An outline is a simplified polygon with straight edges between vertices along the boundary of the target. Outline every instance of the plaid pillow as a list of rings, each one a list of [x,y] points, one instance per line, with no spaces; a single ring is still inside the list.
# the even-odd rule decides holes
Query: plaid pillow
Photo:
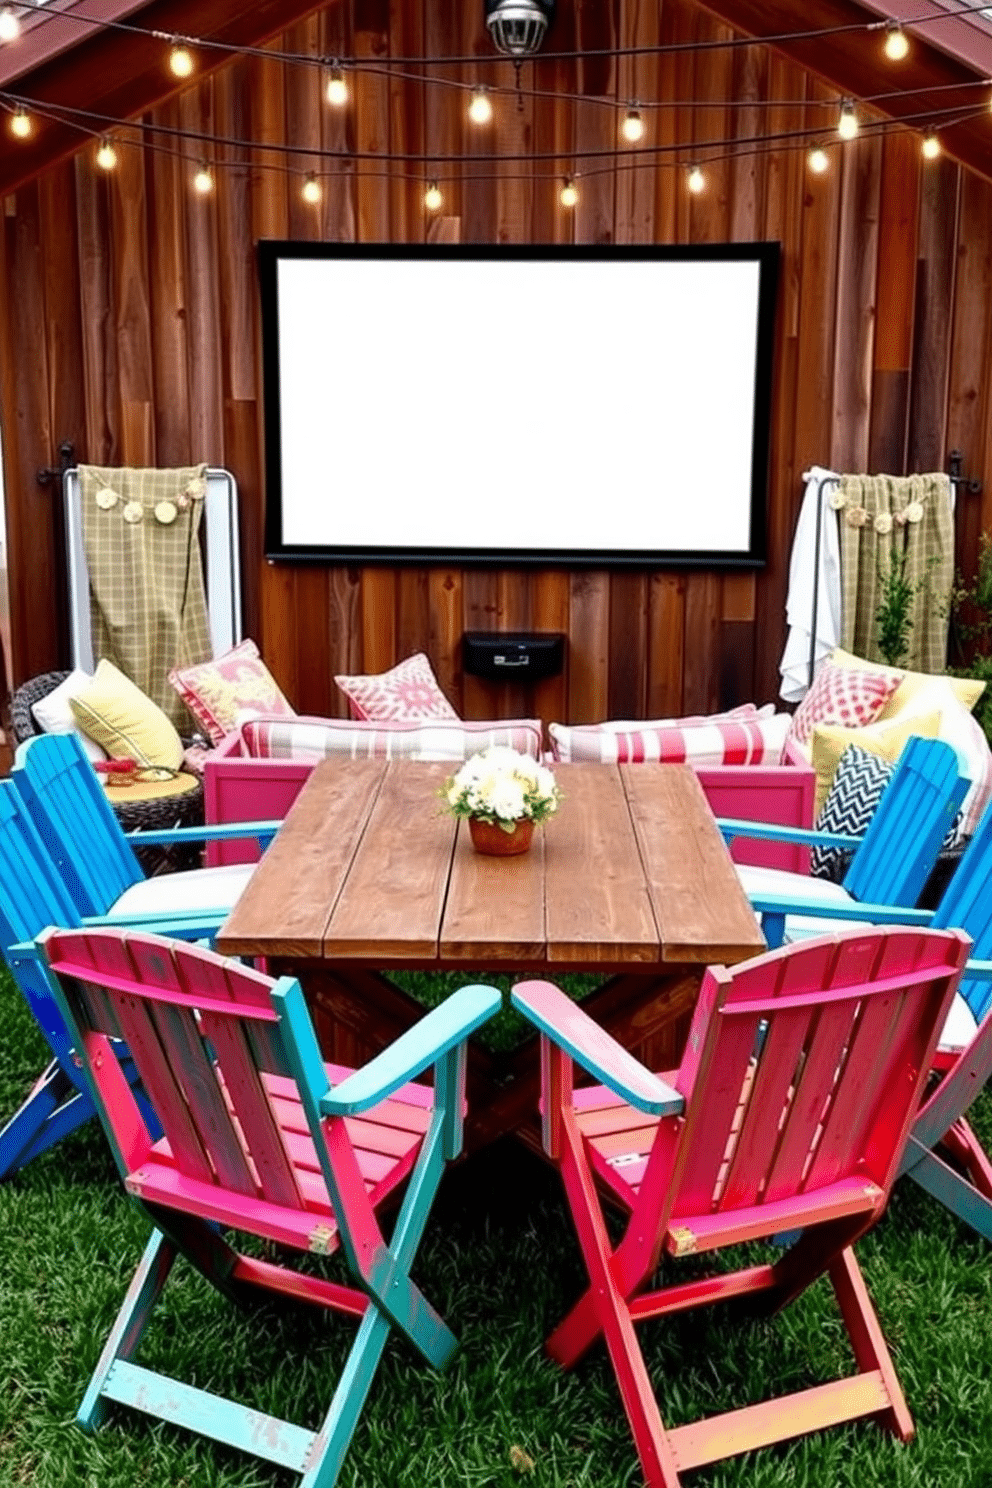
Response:
[[[554,757],[557,762],[635,763],[656,761],[697,765],[777,765],[781,763],[785,740],[791,720],[789,714],[778,714],[770,718],[712,719],[697,724],[659,726],[648,723],[629,724],[625,728],[612,724],[568,728],[555,723],[548,725]]]
[[[857,837],[863,836],[896,767],[895,762],[884,759],[852,743],[843,752],[829,792],[816,821],[816,830]],[[812,875],[839,883],[844,879],[855,849],[813,847],[810,857],[810,867]],[[964,813],[959,811],[941,846],[941,852],[951,851],[960,845],[964,836]]]
[[[402,758],[415,760],[460,762],[492,744],[509,746],[536,759],[541,759],[542,729],[540,720],[473,721],[443,720],[426,723],[386,721],[378,722],[297,717],[291,720],[280,718],[253,719],[242,722],[240,733],[247,752],[252,758],[312,761],[343,754],[353,758]]]
[[[872,723],[899,685],[901,674],[889,675],[873,671],[842,668],[826,660],[817,672],[812,686],[793,716],[788,741],[808,746],[816,724],[830,724],[853,728]]]
[[[458,719],[457,714],[439,687],[427,656],[418,652],[383,674],[358,676],[336,675],[334,681],[349,700],[352,717],[361,720],[383,720]]]

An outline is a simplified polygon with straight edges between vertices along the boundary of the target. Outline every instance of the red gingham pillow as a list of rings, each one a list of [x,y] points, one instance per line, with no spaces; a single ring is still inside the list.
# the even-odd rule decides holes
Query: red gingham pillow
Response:
[[[357,676],[337,675],[334,680],[348,699],[353,717],[360,720],[391,720],[458,719],[457,714],[439,687],[427,656],[418,652],[383,674]]]
[[[828,724],[854,728],[871,724],[902,681],[902,673],[891,675],[870,670],[849,669],[835,665],[827,659],[817,672],[812,685],[793,717],[788,740],[807,747],[817,724]]]
[[[250,757],[262,759],[318,760],[334,755],[346,755],[354,759],[385,758],[462,762],[476,752],[495,744],[506,746],[537,759],[541,758],[542,728],[540,720],[461,721],[444,719],[430,722],[363,721],[299,717],[245,720],[239,732]]]
[[[790,721],[789,714],[779,714],[770,718],[712,719],[696,725],[659,727],[648,724],[633,724],[620,731],[615,724],[568,728],[556,723],[548,725],[554,757],[557,762],[635,763],[659,761],[699,766],[730,765],[780,765]]]

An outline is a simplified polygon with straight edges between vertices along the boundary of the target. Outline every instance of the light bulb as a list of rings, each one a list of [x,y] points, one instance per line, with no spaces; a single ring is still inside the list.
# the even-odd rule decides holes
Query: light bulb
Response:
[[[479,125],[484,125],[490,123],[493,117],[493,108],[491,99],[487,89],[479,88],[473,92],[468,111],[468,116],[472,123]]]
[[[630,143],[637,143],[643,138],[645,131],[644,121],[637,107],[631,106],[626,112],[621,124],[621,134],[624,140]]]
[[[21,107],[11,116],[9,128],[12,134],[18,138],[25,139],[31,135],[33,130],[32,121],[26,112]]]
[[[110,140],[105,139],[100,142],[95,158],[97,165],[103,170],[109,172],[116,168],[118,161],[117,153]]]
[[[436,181],[432,181],[425,192],[424,197],[424,204],[427,209],[433,212],[439,210],[443,203],[443,195]]]
[[[560,201],[562,206],[568,208],[574,207],[578,201],[578,193],[577,188],[572,178],[566,177],[562,185],[560,192]]]
[[[5,7],[0,13],[0,42],[12,42],[20,35],[20,22],[16,14],[9,7]]]
[[[336,107],[344,106],[348,99],[348,90],[341,67],[334,66],[331,70],[326,89],[327,102]]]
[[[188,78],[193,72],[194,64],[192,55],[188,48],[179,42],[175,42],[172,47],[169,58],[169,69],[175,77],[182,79]]]
[[[810,170],[817,174],[821,174],[827,171],[829,164],[828,156],[822,147],[815,147],[808,155],[808,165]]]
[[[200,195],[209,195],[214,190],[214,178],[208,165],[204,162],[199,168],[194,178],[194,188]]]
[[[923,140],[921,147],[921,152],[924,158],[928,160],[933,160],[939,157],[941,153],[941,144],[936,134],[930,132]]]
[[[694,194],[701,194],[705,188],[705,177],[700,167],[697,164],[690,169],[687,179],[687,186],[689,191]]]
[[[301,194],[304,201],[311,205],[315,205],[319,204],[322,198],[322,192],[321,187],[313,173],[310,173],[307,177],[302,189]]]
[[[892,61],[899,61],[904,59],[909,51],[909,41],[903,29],[896,21],[887,25],[884,46],[885,55]]]
[[[857,135],[859,126],[853,105],[850,101],[846,101],[842,104],[837,129],[838,135],[845,140],[853,139]]]

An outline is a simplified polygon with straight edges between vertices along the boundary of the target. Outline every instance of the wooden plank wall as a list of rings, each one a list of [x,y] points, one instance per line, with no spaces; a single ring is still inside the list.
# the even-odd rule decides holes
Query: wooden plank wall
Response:
[[[532,61],[521,68],[521,84],[540,96],[498,99],[495,129],[481,136],[464,121],[465,94],[382,72],[361,75],[345,112],[325,105],[320,72],[261,56],[234,60],[149,116],[150,122],[258,142],[253,150],[218,145],[216,195],[196,197],[189,182],[203,148],[185,143],[178,154],[121,147],[118,173],[100,176],[87,149],[4,201],[0,250],[0,412],[5,452],[15,682],[66,661],[58,614],[62,543],[51,497],[33,478],[66,439],[90,462],[178,464],[200,458],[233,469],[241,486],[245,622],[286,692],[302,712],[341,713],[334,672],[382,670],[415,650],[426,650],[449,697],[466,716],[533,714],[576,722],[610,716],[663,716],[776,697],[789,549],[806,467],[815,462],[853,469],[933,468],[958,446],[986,494],[964,500],[958,525],[960,562],[968,569],[992,514],[992,185],[948,161],[924,164],[911,134],[864,137],[838,152],[827,176],[809,176],[802,149],[781,148],[714,164],[704,196],[687,196],[683,168],[707,138],[782,133],[831,115],[836,94],[770,49],[754,45],[732,51]],[[760,573],[293,567],[264,561],[261,400],[255,241],[285,236],[309,240],[666,243],[775,239],[783,243],[768,509],[770,562]],[[481,7],[454,0],[343,0],[287,31],[273,49],[375,60],[448,51],[473,59],[491,55]],[[715,41],[733,34],[689,0],[578,0],[558,8],[555,49],[647,48],[659,42]],[[459,641],[464,628],[561,629],[569,636],[567,673],[526,692],[461,676]],[[649,118],[650,136],[669,148],[659,166],[618,150],[609,169],[582,176],[599,151],[617,150],[617,106],[633,98],[668,102]],[[421,202],[428,157],[465,148],[481,156],[448,172],[443,210],[432,218]],[[299,200],[315,147],[352,148],[315,210]],[[580,201],[573,214],[559,206],[556,184],[565,168],[579,172]],[[510,323],[525,374],[534,354],[523,312]],[[386,151],[414,157],[406,178],[375,162]],[[696,500],[720,474],[701,450]],[[483,75],[474,59],[454,75],[465,84]],[[499,162],[506,154],[534,155],[529,170]],[[287,155],[264,152],[261,143],[289,146]]]

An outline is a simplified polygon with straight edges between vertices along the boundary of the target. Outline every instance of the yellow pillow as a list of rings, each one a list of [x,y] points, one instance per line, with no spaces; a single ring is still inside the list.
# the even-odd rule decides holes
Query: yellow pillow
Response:
[[[914,735],[929,738],[937,738],[941,719],[939,711],[900,720],[878,721],[860,728],[850,728],[839,725],[819,725],[814,728],[811,743],[811,762],[816,774],[814,821],[818,815],[829,791],[843,751],[850,744],[855,744],[884,759],[894,761],[898,759],[908,738]]]
[[[101,659],[90,683],[70,699],[70,707],[82,731],[104,747],[112,758],[132,758],[143,768],[178,769],[183,759],[183,744],[177,732],[162,710],[108,660]]]
[[[842,667],[876,671],[889,675],[901,676],[902,682],[877,715],[875,722],[890,720],[900,715],[919,691],[933,680],[931,674],[908,671],[858,657],[839,648],[834,649],[831,658],[834,664]],[[969,678],[945,677],[947,682],[960,702],[971,712],[986,687],[984,682]]]

